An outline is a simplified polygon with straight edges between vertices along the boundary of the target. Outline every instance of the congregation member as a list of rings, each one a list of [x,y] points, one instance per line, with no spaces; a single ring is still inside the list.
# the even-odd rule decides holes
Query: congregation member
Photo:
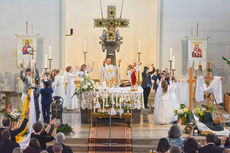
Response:
[[[34,90],[34,100],[36,115],[36,120],[37,122],[40,118],[40,116],[41,110],[40,112],[41,108],[40,95],[40,80],[36,80]]]
[[[59,132],[56,136],[56,143],[61,144],[63,149],[63,153],[73,153],[72,149],[68,146],[64,145],[65,139],[65,135],[64,134],[60,132],[60,134]],[[53,149],[53,146],[49,146],[47,149],[48,152],[50,153],[54,153],[52,147]]]
[[[142,83],[141,85],[144,91],[144,102],[145,108],[148,108],[148,99],[151,89],[152,85],[151,80],[151,76],[155,71],[154,65],[152,63],[151,68],[152,66],[152,71],[149,71],[149,67],[147,66],[144,67],[144,71],[142,73]]]
[[[49,124],[50,118],[50,106],[52,102],[52,97],[53,89],[49,87],[49,84],[46,80],[46,82],[44,82],[44,88],[40,89],[41,98],[42,110],[43,118],[45,123]]]
[[[13,150],[13,152],[11,153],[23,153],[23,150],[21,148],[17,147]]]
[[[39,139],[33,138],[32,137],[29,143],[29,146],[22,152],[25,153],[40,153],[42,151],[41,148],[40,144],[38,140]]]
[[[59,143],[55,143],[53,147],[52,148],[53,152],[56,153],[63,153],[63,149],[61,144]]]
[[[185,139],[180,136],[182,136],[182,132],[180,128],[177,124],[174,124],[174,126],[173,124],[168,132],[168,137],[167,139],[171,147],[172,146],[176,146],[180,147],[181,150],[184,150],[184,141]],[[167,85],[167,82],[166,83]]]
[[[22,63],[20,65],[21,69],[20,74],[20,79],[22,80],[23,84],[23,90],[21,100],[24,105],[25,100],[29,90],[32,87],[33,83],[33,79],[35,83],[36,80],[39,80],[39,73],[37,68],[36,67],[37,64],[35,62],[34,66],[35,64],[35,75],[33,70],[33,73],[32,70],[29,68],[26,69],[24,73],[24,67]]]
[[[36,138],[39,142],[41,146],[41,149],[44,150],[46,149],[46,143],[50,142],[54,140],[54,136],[56,135],[56,131],[57,127],[61,124],[56,124],[54,125],[55,120],[56,122],[56,118],[54,118],[50,123],[50,125],[49,123],[44,131],[42,131],[43,129],[43,127],[42,123],[38,121],[39,122],[34,123],[33,128],[35,132],[31,134],[31,138]],[[53,130],[51,135],[48,135],[49,131],[50,133],[51,127],[52,126],[54,126]]]
[[[54,81],[54,74],[55,70],[52,70],[50,74],[47,69],[46,71],[45,69],[45,71],[42,76],[41,78],[41,82],[44,84],[44,82],[48,82],[50,88],[52,88],[52,84]]]
[[[67,84],[66,99],[63,107],[67,109],[68,110],[73,110],[79,108],[80,108],[80,102],[77,96],[74,95],[75,91],[75,84],[74,79],[79,76],[79,72],[76,66],[76,68],[75,72],[71,66],[67,66],[66,68],[67,74]]]
[[[155,91],[156,94],[157,90],[159,84],[161,80],[161,76],[160,69],[157,69],[156,72],[157,73],[152,76],[152,80],[154,81],[153,88]]]
[[[184,153],[196,153],[198,151],[199,145],[195,139],[193,138],[187,138],[184,142]]]
[[[207,145],[202,147],[198,149],[199,153],[223,153],[224,148],[216,146],[215,144],[216,140],[216,135],[214,134],[208,134],[206,137],[206,143]]]
[[[229,148],[225,148],[227,149],[224,149],[223,153],[230,153],[230,149]]]
[[[22,132],[25,128],[28,122],[29,114],[29,110],[27,110],[25,114],[25,117],[22,123],[19,128],[15,129],[16,130],[11,130],[11,126],[12,122],[10,117],[8,116],[3,118],[2,123],[3,127],[0,128],[0,134],[3,130],[8,129],[10,132],[11,136],[11,140],[12,142],[16,142],[16,138],[15,137]],[[12,110],[12,105],[10,105],[8,110],[10,111],[8,112],[9,114]],[[0,142],[2,139],[1,134],[0,136]]]
[[[168,141],[167,138],[161,138],[158,143],[157,150],[156,148],[156,153],[170,153],[170,146]]]
[[[8,129],[4,129],[1,133],[2,142],[0,144],[0,153],[12,153],[15,148],[19,147],[19,144],[15,142],[11,141],[11,134],[9,130]]]
[[[171,146],[170,151],[170,153],[181,153],[181,151],[180,147],[176,146]]]

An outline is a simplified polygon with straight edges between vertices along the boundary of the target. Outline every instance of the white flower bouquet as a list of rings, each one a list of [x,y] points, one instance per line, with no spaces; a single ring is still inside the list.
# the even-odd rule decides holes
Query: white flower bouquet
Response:
[[[18,122],[19,118],[20,120],[21,115],[21,111],[17,109],[13,109],[10,115],[11,118],[13,122]]]
[[[84,73],[80,79],[80,84],[75,90],[74,96],[75,95],[80,95],[85,92],[89,92],[94,90],[96,88],[95,86],[95,82],[92,80],[91,79],[89,76],[90,75],[85,74]]]

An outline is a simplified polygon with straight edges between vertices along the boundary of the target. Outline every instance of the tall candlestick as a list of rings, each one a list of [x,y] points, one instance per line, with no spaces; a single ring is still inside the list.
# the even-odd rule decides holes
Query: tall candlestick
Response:
[[[48,68],[48,56],[49,55],[45,54],[44,64],[44,68]]]
[[[49,59],[52,59],[52,49],[50,45],[49,47],[49,53],[48,51],[49,55]]]
[[[32,59],[31,62],[31,67],[34,68],[35,66],[35,59]]]
[[[105,98],[103,96],[103,113],[106,111],[104,110],[105,108]]]
[[[172,56],[172,69],[175,70],[175,56]]]
[[[84,52],[87,52],[86,41],[85,39],[84,42]]]
[[[141,40],[139,40],[138,43],[138,52],[141,52]]]
[[[174,60],[171,58],[173,58],[172,55],[173,57],[172,49],[171,47],[170,50],[170,61]]]

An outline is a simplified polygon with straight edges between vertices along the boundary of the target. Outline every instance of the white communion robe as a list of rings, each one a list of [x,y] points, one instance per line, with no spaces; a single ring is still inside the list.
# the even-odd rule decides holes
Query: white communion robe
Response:
[[[222,95],[222,82],[221,77],[217,76],[215,76],[213,80],[211,82],[209,86],[210,87],[207,87],[203,76],[199,76],[197,77],[196,94],[196,100],[197,102],[204,101],[204,95],[205,91],[207,93],[213,93],[216,100],[217,104],[219,104],[223,102]]]
[[[73,72],[74,73],[67,72],[67,86],[66,99],[64,104],[64,108],[72,110],[73,109],[80,108],[80,103],[78,97],[74,95],[75,91],[75,85],[74,78],[78,76],[79,76],[79,72],[77,71]]]
[[[111,64],[109,65],[106,64],[102,66],[100,76],[100,82],[103,83],[101,82],[106,82],[107,86],[111,86],[110,87],[114,86],[118,86],[120,83],[120,65],[116,66],[115,66]]]
[[[55,76],[53,84],[54,94],[52,95],[57,96],[58,96],[62,97],[64,101],[63,102],[63,106],[65,102],[65,96],[66,98],[65,93],[65,84],[64,86],[65,82],[65,72],[62,71],[61,74],[60,74],[56,76]]]
[[[163,90],[161,86],[161,81],[158,87],[155,99],[154,107],[153,118],[155,124],[168,124],[174,120],[173,108],[172,105],[171,98],[169,92],[171,87],[169,84],[168,89],[169,90],[165,93],[163,93]]]
[[[170,87],[169,92],[172,105],[173,110],[175,110],[179,108],[180,108],[180,103],[179,105],[178,99],[176,95],[177,83],[171,81],[170,83]]]

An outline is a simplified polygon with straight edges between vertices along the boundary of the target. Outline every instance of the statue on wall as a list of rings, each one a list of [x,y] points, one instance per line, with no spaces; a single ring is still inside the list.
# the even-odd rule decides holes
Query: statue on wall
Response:
[[[104,29],[102,33],[102,36],[100,37],[101,41],[99,42],[102,46],[102,51],[105,52],[106,50],[106,59],[107,57],[111,58],[111,63],[114,65],[116,65],[116,51],[119,52],[120,48],[121,43],[122,45],[122,38],[119,34],[119,30],[117,29],[116,31],[116,28],[124,28],[128,27],[129,23],[129,20],[127,19],[116,18],[116,7],[114,6],[108,6],[107,9],[107,18],[98,19],[94,19],[94,26],[97,27],[102,28],[106,28],[106,30]]]

